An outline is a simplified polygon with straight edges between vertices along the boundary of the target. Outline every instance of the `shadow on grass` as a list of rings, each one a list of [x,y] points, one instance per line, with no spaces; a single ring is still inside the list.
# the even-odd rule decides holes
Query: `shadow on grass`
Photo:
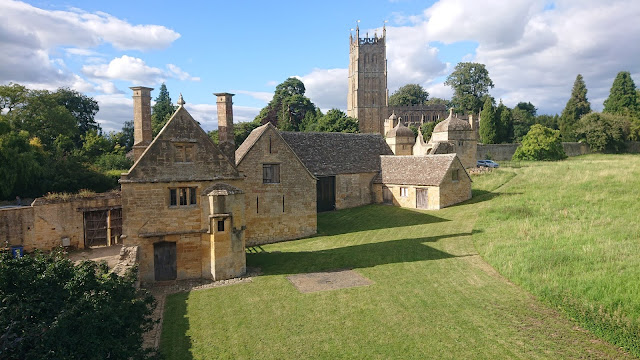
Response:
[[[247,265],[260,267],[264,275],[292,274],[324,271],[347,268],[367,268],[385,264],[400,263],[444,259],[458,257],[425,244],[446,238],[471,235],[471,233],[458,233],[438,236],[385,241],[348,246],[338,248],[314,251],[261,253],[255,253],[247,254]]]
[[[180,359],[189,360],[194,359],[190,350],[192,345],[191,338],[187,333],[189,329],[189,319],[187,316],[187,300],[190,293],[178,293],[176,294],[168,295],[165,300],[165,307],[164,312],[162,334],[160,346],[160,351],[162,358],[169,359]]]
[[[399,227],[411,226],[450,221],[433,215],[418,211],[387,205],[374,204],[365,206],[323,213],[318,214],[318,235],[335,235],[356,232]]]

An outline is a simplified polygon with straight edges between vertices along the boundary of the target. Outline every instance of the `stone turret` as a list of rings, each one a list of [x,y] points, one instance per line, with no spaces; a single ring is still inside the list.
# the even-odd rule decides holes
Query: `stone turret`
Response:
[[[412,155],[412,151],[415,143],[415,136],[412,130],[403,125],[401,119],[398,119],[397,125],[387,133],[385,139],[387,143],[395,155]]]
[[[138,86],[129,88],[133,90],[134,112],[134,140],[133,151],[134,161],[137,161],[153,139],[153,136],[151,122],[151,99],[150,92],[154,89],[147,87]]]
[[[235,164],[235,146],[234,135],[233,118],[232,97],[235,94],[225,93],[213,93],[217,98],[218,129],[219,147],[222,152],[229,160],[233,164]]]

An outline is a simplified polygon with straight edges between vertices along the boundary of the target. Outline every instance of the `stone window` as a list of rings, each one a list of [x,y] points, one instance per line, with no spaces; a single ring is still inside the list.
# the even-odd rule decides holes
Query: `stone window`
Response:
[[[400,196],[403,197],[407,197],[409,196],[408,192],[408,188],[406,187],[400,187]]]
[[[280,183],[280,164],[263,164],[263,183]]]
[[[451,175],[452,173],[452,181],[457,182],[459,179],[459,169],[453,169]]]
[[[179,188],[169,188],[169,206],[176,207],[183,206],[196,205],[197,199],[196,187],[183,187]]]
[[[185,163],[193,162],[193,152],[194,148],[193,144],[175,144],[175,162],[187,162]]]

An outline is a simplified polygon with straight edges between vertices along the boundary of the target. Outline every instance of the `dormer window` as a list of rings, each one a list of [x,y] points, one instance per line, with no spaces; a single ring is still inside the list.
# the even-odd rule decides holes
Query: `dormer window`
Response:
[[[177,162],[188,163],[193,162],[193,155],[194,145],[192,144],[176,144],[174,145],[175,149],[175,162]]]

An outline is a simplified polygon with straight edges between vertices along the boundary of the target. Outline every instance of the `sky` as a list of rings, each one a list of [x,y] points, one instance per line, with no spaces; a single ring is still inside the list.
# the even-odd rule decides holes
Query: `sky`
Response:
[[[407,0],[333,1],[145,1],[26,1],[0,0],[0,84],[17,83],[36,89],[72,88],[96,99],[101,107],[96,117],[104,131],[119,131],[124,122],[134,118],[130,86],[153,87],[152,98],[156,97],[161,83],[165,82],[174,103],[183,94],[187,109],[206,131],[218,128],[214,92],[234,92],[234,122],[251,121],[270,100],[276,85],[293,76],[300,78],[306,86],[306,95],[324,111],[334,108],[346,110],[349,35],[359,20],[360,36],[379,34],[386,20],[387,36],[388,86],[390,94],[401,86],[410,83],[420,84],[434,97],[451,98],[453,91],[442,83],[460,61],[484,63],[495,86],[489,93],[511,107],[522,101],[534,103],[540,114],[559,114],[568,100],[576,75],[583,74],[593,111],[600,111],[618,71],[629,71],[636,84],[640,85],[640,0],[449,0],[427,1]]]

